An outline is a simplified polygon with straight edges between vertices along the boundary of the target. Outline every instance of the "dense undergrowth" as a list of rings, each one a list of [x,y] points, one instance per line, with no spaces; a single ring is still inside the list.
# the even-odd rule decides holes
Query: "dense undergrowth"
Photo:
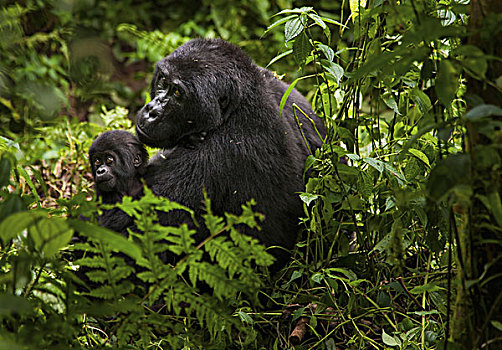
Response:
[[[487,77],[491,61],[497,60],[469,42],[468,0],[351,1],[337,2],[320,1],[316,8],[283,1],[200,2],[200,7],[177,7],[163,18],[148,4],[127,3],[134,11],[102,1],[69,3],[62,1],[8,3],[0,8],[0,349],[58,348],[265,349],[462,349],[462,334],[468,334],[477,347],[496,349],[500,342],[500,276],[493,272],[500,257],[502,207],[499,192],[501,156],[499,147],[501,110],[470,90],[471,80],[497,85]],[[95,199],[87,156],[89,145],[101,131],[118,128],[132,130],[131,118],[144,98],[152,63],[190,38],[220,36],[241,45],[260,65],[267,65],[307,95],[329,129],[323,147],[306,159],[311,175],[302,194],[305,214],[298,220],[303,232],[287,266],[271,277],[265,268],[273,261],[262,245],[238,233],[237,225],[259,225],[261,218],[250,201],[239,216],[216,217],[207,198],[205,222],[212,236],[197,246],[188,227],[162,227],[155,223],[156,210],[189,210],[148,193],[139,201],[124,200],[120,207],[134,217],[141,234],[130,232],[129,239],[96,225],[95,212],[101,206]],[[488,16],[478,35],[490,37],[500,23],[501,15]],[[465,306],[474,301],[483,328],[469,323],[473,310]],[[180,257],[175,265],[163,264],[160,257],[167,250]],[[476,246],[482,258],[469,255]],[[167,1],[158,6],[166,9],[174,6]]]

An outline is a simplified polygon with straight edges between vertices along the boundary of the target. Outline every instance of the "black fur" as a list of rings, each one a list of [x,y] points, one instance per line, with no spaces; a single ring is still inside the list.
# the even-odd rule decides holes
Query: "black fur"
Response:
[[[291,94],[281,117],[279,117],[279,103],[288,85],[275,78],[271,72],[258,66],[239,48],[222,40],[195,39],[180,47],[161,61],[157,63],[151,88],[152,100],[139,111],[137,121],[137,136],[147,145],[165,149],[152,158],[146,170],[145,180],[154,193],[185,205],[195,210],[199,216],[202,212],[203,187],[207,191],[215,213],[220,215],[226,212],[240,213],[242,204],[253,197],[257,202],[256,211],[266,215],[261,231],[245,231],[269,246],[293,247],[298,231],[298,218],[302,213],[302,206],[297,193],[303,189],[302,175],[308,151],[294,118],[293,102],[314,120],[321,135],[325,134],[324,127],[304,97],[295,89]],[[321,141],[310,122],[298,111],[303,131],[311,149],[320,147]],[[190,220],[184,212],[173,212],[160,217],[161,224],[176,225]],[[195,135],[203,135],[202,140],[190,149],[180,146]],[[205,234],[202,230],[199,234],[199,241]]]
[[[89,150],[89,159],[90,161],[97,194],[101,198],[103,203],[113,204],[121,201],[123,196],[130,196],[134,198],[139,198],[142,194],[143,184],[141,180],[144,174],[148,160],[148,154],[143,144],[132,134],[126,131],[120,130],[111,130],[103,133],[94,141]],[[132,219],[119,209],[115,208],[110,210],[105,210],[99,219],[100,224],[108,228],[118,232],[126,232],[126,228],[133,224]]]

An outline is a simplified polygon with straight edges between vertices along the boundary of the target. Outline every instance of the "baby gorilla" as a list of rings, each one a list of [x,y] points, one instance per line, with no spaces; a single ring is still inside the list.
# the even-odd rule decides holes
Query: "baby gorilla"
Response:
[[[141,180],[145,172],[146,165],[148,161],[148,154],[143,144],[132,134],[123,130],[111,130],[103,133],[94,141],[89,150],[89,155],[97,196],[101,198],[103,203],[112,204],[122,201],[123,196],[130,196],[134,198],[139,198],[143,193],[143,184]],[[132,219],[119,209],[115,208],[109,210],[105,210],[99,219],[101,225],[117,232],[126,232],[126,228],[132,225]]]

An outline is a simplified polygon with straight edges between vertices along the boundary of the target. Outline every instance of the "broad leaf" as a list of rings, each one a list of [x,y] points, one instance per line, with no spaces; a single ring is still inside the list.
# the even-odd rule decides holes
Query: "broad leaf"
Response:
[[[292,19],[286,23],[285,28],[285,41],[288,42],[298,36],[304,29],[304,25],[300,16],[297,17]]]
[[[444,106],[448,107],[454,99],[459,86],[459,78],[455,68],[453,64],[449,60],[443,59],[440,64],[439,72],[435,84],[435,90],[438,97],[440,101]]]

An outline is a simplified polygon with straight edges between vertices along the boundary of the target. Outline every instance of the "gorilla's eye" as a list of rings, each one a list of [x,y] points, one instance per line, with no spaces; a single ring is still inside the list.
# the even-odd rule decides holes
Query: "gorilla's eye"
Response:
[[[180,97],[182,93],[181,94],[181,90],[178,87],[174,86],[173,89],[172,95],[178,98],[179,97]]]
[[[170,84],[166,90],[167,90],[168,95],[173,96],[176,98],[178,98],[182,96],[182,90],[178,85],[174,84]]]
[[[107,156],[106,161],[105,161],[107,165],[109,165],[113,163],[114,161],[113,157],[109,156]]]
[[[166,83],[166,78],[164,77],[160,77],[157,81],[157,87],[162,90],[165,89]]]
[[[96,158],[94,161],[94,165],[96,166],[100,166],[102,164],[100,159]]]

